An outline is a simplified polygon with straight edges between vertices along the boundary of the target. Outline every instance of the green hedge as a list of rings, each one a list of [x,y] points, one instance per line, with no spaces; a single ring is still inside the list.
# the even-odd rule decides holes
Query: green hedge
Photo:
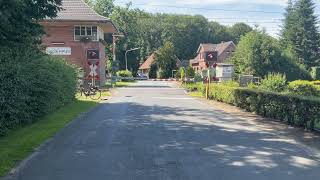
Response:
[[[212,99],[227,103],[232,104],[251,112],[254,112],[265,117],[276,119],[283,121],[295,126],[304,127],[311,130],[320,129],[320,99],[302,97],[293,95],[282,94],[269,92],[250,89],[243,88],[231,87],[219,85],[210,85],[209,98]]]
[[[5,135],[8,130],[22,125],[30,123],[42,116],[43,116],[55,110],[60,107],[73,101],[77,83],[76,78],[76,72],[74,67],[67,65],[63,59],[59,58],[55,58],[43,54],[34,48],[20,47],[2,47],[0,49],[0,85],[1,83],[0,90],[0,136]]]
[[[293,81],[289,83],[288,87],[288,91],[293,94],[305,96],[320,96],[320,91],[318,87],[313,83],[315,82],[302,80],[296,80],[298,81]]]

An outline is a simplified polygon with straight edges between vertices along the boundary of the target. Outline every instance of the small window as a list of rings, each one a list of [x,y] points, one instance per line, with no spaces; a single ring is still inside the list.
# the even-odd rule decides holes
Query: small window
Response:
[[[97,27],[95,26],[92,27],[92,32],[93,34],[97,34]]]
[[[75,27],[75,32],[74,32],[76,36],[79,36],[80,34],[80,27],[78,26]]]
[[[84,29],[86,29],[83,25],[81,28],[81,36],[85,36],[86,34],[86,30]]]
[[[86,27],[86,30],[87,34],[85,35],[90,36],[92,35],[92,27]]]

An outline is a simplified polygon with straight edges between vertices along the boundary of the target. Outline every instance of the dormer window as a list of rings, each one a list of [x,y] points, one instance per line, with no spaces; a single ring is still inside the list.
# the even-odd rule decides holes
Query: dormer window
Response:
[[[89,38],[93,41],[97,41],[98,39],[98,33],[97,26],[74,26],[74,40],[80,40],[85,37]]]

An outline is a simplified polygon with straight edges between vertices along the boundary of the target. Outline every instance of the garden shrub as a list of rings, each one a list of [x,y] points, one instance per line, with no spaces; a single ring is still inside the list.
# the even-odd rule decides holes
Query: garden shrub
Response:
[[[188,67],[186,70],[186,76],[189,78],[193,78],[195,75],[195,69],[194,71],[193,67],[189,66]]]
[[[196,73],[194,77],[194,81],[197,83],[198,82],[203,82],[203,79],[201,75],[202,74]]]
[[[125,78],[129,78],[127,79],[123,79],[121,80],[125,82],[132,81],[133,81],[133,76],[132,72],[131,72],[127,70],[123,70],[119,71],[116,73],[118,77]]]
[[[286,94],[282,94],[273,92],[244,88],[225,86],[217,84],[211,84],[209,92],[209,98],[219,101],[235,105],[248,111],[256,113],[265,117],[276,119],[286,122],[293,125],[303,127],[312,130],[316,129],[320,129],[320,98],[311,98],[294,95]]]
[[[275,92],[281,92],[285,90],[286,86],[286,76],[282,74],[278,73],[270,73],[261,81],[261,85],[258,87],[264,90]]]
[[[30,123],[47,114],[73,101],[77,84],[76,76],[76,68],[66,63],[64,59],[45,55],[34,49],[26,47],[6,47],[2,46],[0,49],[0,72],[0,85],[1,83],[0,92],[0,136],[5,135],[8,130],[23,125]]]
[[[316,85],[312,82],[310,81],[300,80],[296,80],[298,81],[293,81],[289,83],[288,87],[288,91],[293,94],[307,96],[319,96],[320,94],[320,92]]]
[[[320,80],[320,67],[312,67],[311,70],[311,75],[314,80]]]

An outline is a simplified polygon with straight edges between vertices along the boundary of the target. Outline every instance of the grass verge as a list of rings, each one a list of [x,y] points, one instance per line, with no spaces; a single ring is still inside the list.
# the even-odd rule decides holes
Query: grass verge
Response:
[[[12,131],[5,137],[0,137],[0,178],[6,175],[12,168],[16,166],[18,162],[22,160],[34,151],[35,147],[36,148],[46,140],[51,137],[55,134],[68,123],[72,121],[75,118],[81,113],[87,111],[98,104],[98,102],[78,100],[64,107],[27,126],[16,129]]]

